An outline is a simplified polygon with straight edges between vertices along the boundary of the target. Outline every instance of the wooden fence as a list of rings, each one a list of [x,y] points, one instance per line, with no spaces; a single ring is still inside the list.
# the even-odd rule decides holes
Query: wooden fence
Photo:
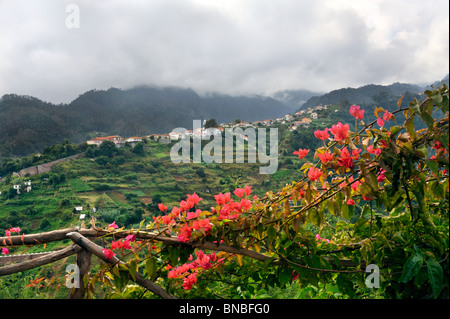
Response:
[[[62,249],[44,253],[6,256],[0,258],[0,272],[0,276],[8,275],[42,266],[59,260],[75,254],[77,266],[79,267],[79,278],[83,278],[90,270],[92,253],[105,263],[114,264],[122,263],[123,265],[127,265],[115,257],[108,259],[103,252],[103,248],[92,241],[103,236],[108,235],[108,232],[102,230],[86,229],[80,229],[76,227],[35,234],[15,236],[0,237],[0,247],[31,246],[68,239],[72,239],[72,244]],[[174,299],[175,297],[164,290],[149,279],[144,279],[140,273],[136,273],[135,278],[129,277],[138,284],[154,293],[164,299]],[[69,292],[69,299],[81,299],[85,297],[85,288],[83,284],[79,284],[79,288],[72,288]],[[11,264],[8,263],[15,262]]]

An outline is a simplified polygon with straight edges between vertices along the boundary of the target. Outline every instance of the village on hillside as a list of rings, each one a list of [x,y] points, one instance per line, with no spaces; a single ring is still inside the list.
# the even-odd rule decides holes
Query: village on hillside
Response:
[[[243,128],[263,126],[269,127],[278,124],[289,125],[289,129],[293,131],[300,127],[309,127],[313,120],[317,120],[320,116],[320,112],[327,109],[328,105],[323,106],[319,105],[317,106],[308,108],[308,109],[299,111],[293,114],[288,114],[282,117],[260,121],[255,121],[250,123],[246,121],[240,121],[229,123],[221,123],[218,127],[204,128],[206,127],[198,128],[193,130],[173,131],[167,134],[153,134],[141,137],[137,137],[133,136],[128,138],[123,138],[120,136],[116,135],[105,137],[96,137],[87,141],[88,145],[98,146],[106,140],[113,142],[118,147],[123,147],[127,142],[132,146],[144,140],[144,139],[156,141],[163,143],[168,143],[171,141],[179,140],[192,137],[193,138],[199,138],[208,139],[213,135],[219,135],[223,133],[225,128],[234,128],[239,127]],[[205,119],[202,125],[205,125],[206,121]]]

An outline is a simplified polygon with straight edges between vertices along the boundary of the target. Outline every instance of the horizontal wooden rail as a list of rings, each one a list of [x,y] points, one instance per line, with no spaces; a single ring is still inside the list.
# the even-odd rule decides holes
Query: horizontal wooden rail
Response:
[[[77,245],[74,244],[70,246],[60,250],[45,255],[35,259],[29,260],[14,264],[0,267],[0,276],[9,275],[14,273],[23,271],[38,267],[47,264],[52,263],[56,261],[77,253],[83,249]]]

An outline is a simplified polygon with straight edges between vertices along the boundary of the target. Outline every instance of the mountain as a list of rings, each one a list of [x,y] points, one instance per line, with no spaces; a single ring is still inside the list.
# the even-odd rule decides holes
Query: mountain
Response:
[[[283,103],[289,107],[296,111],[309,99],[314,96],[317,96],[324,93],[308,91],[310,90],[286,90],[280,91],[275,93],[272,97],[277,100]]]
[[[233,96],[214,94],[202,97],[192,90],[170,87],[162,88],[142,86],[126,90],[113,88],[106,90],[92,90],[84,93],[70,103],[57,105],[45,102],[34,97],[11,94],[5,95],[0,99],[0,157],[13,156],[22,156],[42,151],[45,147],[62,142],[66,139],[73,143],[80,143],[94,136],[103,135],[141,136],[156,133],[168,133],[175,128],[180,127],[192,129],[192,119],[216,119],[217,123],[230,122],[236,119],[251,121],[275,118],[293,111],[281,102],[269,97],[255,96]]]
[[[392,104],[393,101],[397,101],[403,94],[405,96],[405,100],[410,100],[406,98],[422,93],[427,89],[431,88],[431,86],[424,87],[417,85],[396,82],[390,85],[379,85],[371,84],[359,87],[360,88],[344,88],[332,91],[326,94],[310,97],[298,110],[318,105],[337,104],[352,105],[350,104],[372,105],[377,104],[381,106],[384,104]],[[435,88],[445,83],[449,86],[449,77],[448,75],[440,81],[437,81],[432,84]]]
[[[391,97],[399,97],[407,92],[414,94],[422,93],[424,89],[416,85],[408,84],[395,83],[387,86],[371,84],[357,88],[346,88],[335,90],[323,95],[312,97],[302,105],[300,109],[311,107],[318,105],[322,105],[342,103],[349,104],[360,104],[364,105],[377,103],[381,104]]]

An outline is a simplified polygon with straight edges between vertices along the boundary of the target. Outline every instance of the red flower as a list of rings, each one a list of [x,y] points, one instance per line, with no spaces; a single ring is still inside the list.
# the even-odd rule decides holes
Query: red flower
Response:
[[[3,247],[2,249],[2,253],[3,255],[7,255],[9,252],[8,248]]]
[[[238,188],[236,188],[234,192],[235,195],[240,198],[242,197],[244,193],[244,189]]]
[[[318,130],[314,132],[315,137],[321,140],[327,140],[329,137],[328,130],[330,129],[326,128],[324,129],[326,130],[322,131]]]
[[[192,274],[185,278],[183,283],[182,286],[185,290],[190,290],[192,287],[197,281],[197,276],[196,278],[197,273],[192,273]]]
[[[383,119],[379,118],[377,119],[377,123],[381,128],[383,126],[385,122],[384,123]]]
[[[373,145],[369,145],[367,148],[367,151],[371,154],[373,154],[377,155],[381,154],[381,149],[377,148],[379,149],[373,147]]]
[[[187,212],[186,218],[189,219],[197,218],[201,213],[201,211],[202,210],[198,209],[194,212]]]
[[[347,148],[343,148],[341,152],[340,159],[339,157],[338,164],[340,166],[345,166],[348,168],[354,167],[353,166],[353,158],[348,151]]]
[[[231,197],[229,196],[232,195],[228,192],[229,193],[223,194],[221,193],[217,195],[214,195],[215,200],[218,205],[223,205],[229,201],[230,201]]]
[[[313,181],[318,180],[322,174],[321,170],[317,168],[313,167],[312,167],[309,169],[308,176],[312,182]]]
[[[243,198],[245,199],[241,199],[241,205],[244,210],[249,210],[251,208],[251,204],[250,200]]]
[[[386,110],[383,115],[384,122],[385,121],[389,121],[389,119],[394,115]]]
[[[341,141],[345,140],[348,136],[349,125],[347,124],[345,124],[345,125],[340,122],[337,124],[333,125],[331,129],[330,130],[333,135],[334,135],[334,139],[337,141]]]
[[[356,202],[352,199],[349,199],[347,202],[348,205],[354,205],[355,203]]]
[[[192,227],[195,230],[204,230],[207,234],[211,229],[210,219],[208,218],[205,219],[197,220],[193,222]]]
[[[244,191],[245,195],[248,196],[251,194],[251,187],[253,186],[245,186]]]
[[[349,179],[349,182],[352,183],[351,186],[353,190],[353,191],[357,191],[358,187],[358,186],[362,184],[360,181],[357,181],[353,182],[354,180],[352,175]]]
[[[357,106],[353,105],[350,108],[350,114],[356,118],[357,119],[363,119],[364,115],[364,110],[360,110],[360,106],[358,104]]]
[[[193,195],[187,195],[187,201],[195,205],[197,205],[202,198],[201,198],[195,193],[191,194]]]
[[[119,227],[117,226],[115,220],[113,223],[108,225],[108,228],[112,228],[115,229]]]
[[[303,158],[308,154],[309,150],[310,149],[306,150],[308,149],[299,149],[298,151],[294,151],[293,153],[294,155],[298,155],[299,159],[302,159]]]
[[[177,237],[178,240],[182,242],[188,242],[192,233],[192,227],[190,227],[186,225],[185,225],[180,229],[180,233]]]
[[[164,203],[160,203],[159,202],[158,207],[162,212],[166,212],[168,207],[163,204]]]
[[[110,259],[116,255],[117,254],[113,253],[110,249],[105,249],[107,248],[103,249],[103,253],[104,253],[107,259]]]
[[[326,164],[328,162],[332,160],[332,155],[328,152],[326,152],[322,154],[317,154],[317,155],[322,163]]]

